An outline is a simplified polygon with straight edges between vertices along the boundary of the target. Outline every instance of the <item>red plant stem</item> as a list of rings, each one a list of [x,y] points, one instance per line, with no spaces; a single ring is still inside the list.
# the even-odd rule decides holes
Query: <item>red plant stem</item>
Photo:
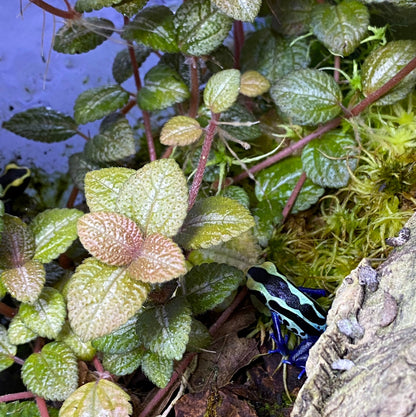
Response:
[[[22,359],[18,357],[14,356],[13,358],[14,362],[20,365],[23,365],[25,361]]]
[[[123,114],[127,114],[131,109],[137,105],[137,101],[136,99],[132,99],[121,109],[121,113]]]
[[[209,124],[206,130],[206,134],[201,153],[196,173],[190,191],[189,198],[188,211],[192,208],[195,202],[202,182],[203,176],[211,147],[215,134],[217,126],[217,122],[220,118],[220,114],[216,114],[212,113],[212,116]]]
[[[15,401],[25,399],[30,399],[36,397],[34,396],[36,395],[29,391],[25,392],[22,392],[10,394],[8,394],[0,396],[0,403],[4,402]]]
[[[242,172],[233,178],[233,183],[238,182],[248,177],[249,173],[253,174],[272,165],[276,162],[292,154],[295,150],[300,149],[313,139],[318,137],[327,132],[337,127],[341,123],[342,119],[341,117],[337,117],[317,129],[309,135],[273,156],[252,167],[247,171]],[[416,56],[394,76],[381,87],[369,95],[345,114],[343,118],[348,119],[356,116],[392,89],[407,75],[416,68]]]
[[[77,134],[83,138],[88,141],[89,139],[90,141],[90,137],[89,137],[85,134],[82,132],[78,130],[77,129]]]
[[[49,414],[47,408],[46,403],[44,399],[38,396],[35,397],[35,398],[39,412],[41,417],[49,417]]]
[[[306,173],[304,172],[303,171],[299,179],[288,200],[282,212],[283,218],[282,222],[284,222],[290,213],[303,186],[307,178]]]
[[[13,308],[2,302],[0,302],[0,314],[1,314],[7,317],[12,318],[17,314],[18,309],[14,308]]]
[[[66,205],[67,208],[73,208],[74,206],[75,201],[79,191],[79,189],[75,186],[74,185],[72,189]]]
[[[198,59],[194,56],[191,57],[190,71],[191,93],[189,111],[188,113],[190,118],[195,118],[197,115],[199,103],[199,88],[198,65]]]
[[[105,373],[103,366],[100,361],[97,357],[98,356],[94,356],[93,360],[92,361],[95,368],[97,372],[101,375]]]
[[[244,43],[244,36],[243,23],[240,21],[235,21],[234,24],[234,68],[239,69],[240,67],[240,59],[242,47]]]
[[[169,158],[173,151],[174,147],[175,146],[169,146],[162,155],[161,157],[162,159],[166,159]]]
[[[334,58],[334,69],[335,67],[334,74],[334,79],[337,83],[339,82],[340,74],[338,70],[340,69],[341,61],[341,57],[337,55]]]
[[[42,0],[28,0],[31,2],[46,11],[56,16],[66,19],[73,19],[81,17],[81,14],[71,8],[71,9],[67,11],[60,9],[57,8],[49,4]]]

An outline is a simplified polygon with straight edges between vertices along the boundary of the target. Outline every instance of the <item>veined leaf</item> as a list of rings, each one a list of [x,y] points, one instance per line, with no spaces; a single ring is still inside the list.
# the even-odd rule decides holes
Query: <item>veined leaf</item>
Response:
[[[252,210],[253,216],[255,220],[256,224],[254,228],[254,234],[258,240],[259,244],[263,247],[267,247],[268,242],[270,238],[271,238],[276,227],[283,219],[282,213],[283,209],[282,201],[268,198],[263,200],[258,203],[257,207]]]
[[[235,200],[241,204],[243,206],[248,209],[249,209],[250,205],[250,199],[248,194],[242,187],[232,185],[225,188],[220,192],[223,197],[227,197]]]
[[[339,188],[347,185],[350,177],[350,171],[354,171],[357,165],[358,161],[355,155],[354,147],[356,147],[356,143],[352,135],[341,132],[333,131],[325,134],[322,138],[313,140],[306,145],[302,153],[302,163],[304,170],[309,178],[315,183],[323,187]]]
[[[105,164],[113,161],[117,161],[129,157],[135,153],[135,146],[133,132],[128,121],[124,115],[117,113],[113,113],[106,117],[103,121],[100,127],[100,133],[87,142],[84,149],[84,155],[89,159],[100,164]]]
[[[255,139],[261,135],[261,131],[258,124],[255,123],[257,120],[253,113],[252,113],[244,106],[243,106],[237,102],[235,104],[225,111],[221,113],[220,122],[232,123],[230,124],[224,124],[217,126],[218,130],[224,131],[231,136],[243,141],[249,141]],[[248,126],[246,124],[247,122],[252,124]]]
[[[56,338],[64,323],[66,315],[65,301],[62,295],[55,289],[51,287],[44,287],[38,299],[32,304],[22,303],[19,309],[19,314],[24,324],[35,333],[43,337],[50,339]]]
[[[142,359],[145,351],[142,347],[140,347],[130,351],[123,353],[107,354],[109,353],[103,354],[103,367],[112,374],[119,376],[130,374],[136,370],[141,364]]]
[[[126,91],[118,85],[110,85],[89,89],[80,94],[76,100],[74,107],[74,117],[78,124],[83,124],[100,119],[121,108],[128,102],[129,95]]]
[[[56,338],[56,340],[64,343],[71,348],[71,349],[76,355],[78,359],[85,361],[91,361],[94,357],[96,352],[94,348],[92,347],[91,342],[83,342],[73,331],[70,326],[66,320],[60,332]]]
[[[186,215],[188,204],[188,190],[185,177],[182,171],[176,162],[172,159],[160,159],[146,165],[140,169],[124,183],[120,190],[119,196],[117,202],[118,209],[117,211],[133,220],[138,224],[145,235],[156,233],[160,233],[169,237],[175,235],[181,226]]]
[[[182,102],[187,99],[190,95],[188,88],[177,72],[166,65],[162,64],[158,64],[146,73],[144,80],[144,85],[137,95],[137,101],[139,106],[142,110],[151,111],[164,109],[173,105],[173,104]]]
[[[172,146],[185,146],[193,143],[197,141],[202,135],[203,131],[198,121],[192,118],[185,116],[175,116],[168,121],[163,127],[160,136],[160,142],[165,145]]]
[[[137,252],[136,257],[130,265],[127,270],[129,274],[132,278],[138,279],[144,282],[155,283],[159,283],[173,279],[178,277],[186,272],[185,258],[180,248],[169,238],[160,234],[151,234],[146,237],[143,244]]]
[[[218,72],[211,77],[208,81],[203,95],[205,105],[214,113],[220,113],[231,107],[235,102],[238,96],[240,88],[240,72],[235,69],[230,69]]]
[[[36,260],[29,260],[21,266],[14,268],[5,270],[1,275],[2,282],[10,294],[19,301],[26,303],[31,303],[35,302],[41,292],[45,282],[45,271],[42,263]]]
[[[146,310],[137,316],[137,333],[144,346],[159,355],[166,358],[180,360],[185,352],[191,326],[191,311],[184,299],[176,297],[168,302]]]
[[[363,63],[361,72],[363,89],[364,95],[367,96],[378,89],[388,81],[412,59],[416,54],[416,40],[400,40],[391,42],[377,49],[370,54]],[[416,83],[416,71],[413,71],[404,78],[399,84],[378,100],[376,101],[375,105],[385,105],[392,104],[404,98],[414,87]]]
[[[312,12],[311,26],[315,35],[333,54],[341,56],[348,56],[360,45],[360,41],[365,37],[369,23],[369,13],[366,6],[356,0],[344,0],[336,5],[327,4],[319,4],[315,6]]]
[[[77,237],[76,225],[78,218],[82,216],[82,212],[76,209],[61,209],[58,208],[46,210],[36,216],[30,226],[35,237],[36,247],[34,258],[40,262],[47,263],[58,257],[61,253],[65,252]]]
[[[3,122],[2,127],[16,134],[32,140],[49,143],[63,141],[71,137],[77,133],[77,123],[70,117],[54,110],[44,107],[33,108],[16,114],[7,121]]]
[[[316,0],[279,0],[279,2],[273,3],[275,16],[284,16],[284,19],[276,19],[272,27],[278,32],[286,36],[298,36],[310,31],[310,21],[313,8],[316,4]]]
[[[120,167],[113,167],[88,172],[85,176],[85,193],[87,204],[91,212],[102,211],[116,211],[117,207],[116,203],[121,187],[136,171],[131,169]]]
[[[284,206],[289,198],[303,171],[302,162],[300,157],[290,157],[262,171],[257,177],[257,182],[255,188],[256,195],[259,201],[270,199],[274,200]],[[313,183],[310,179],[306,179],[301,191],[297,198],[292,210],[292,213],[308,209],[313,204],[317,202],[324,192],[324,189]]]
[[[17,352],[17,347],[9,341],[6,328],[0,324],[0,372],[14,364],[14,357]]]
[[[22,368],[22,379],[27,388],[35,394],[47,400],[62,401],[66,399],[78,386],[78,367],[76,357],[70,348],[63,343],[59,342],[53,342],[45,345],[40,352],[31,354],[26,360]]]
[[[124,392],[121,388],[112,382],[104,379],[99,379],[98,381],[85,384],[78,388],[63,404],[59,412],[60,417],[82,417],[91,416],[122,417],[131,415],[133,410],[129,402],[130,398],[128,394]]]
[[[267,92],[270,88],[270,84],[268,80],[263,75],[256,71],[250,70],[241,75],[241,82],[240,93],[246,96],[251,97],[255,97],[263,94]]]
[[[108,354],[125,353],[134,350],[140,346],[140,339],[136,332],[136,328],[137,316],[132,316],[127,322],[111,333],[96,339],[91,342],[93,347],[100,351]]]
[[[152,352],[146,352],[142,359],[142,370],[149,379],[153,383],[160,388],[164,388],[170,380],[173,372],[173,359],[169,359],[161,356],[156,353]]]
[[[180,244],[187,249],[207,248],[229,240],[239,235],[254,226],[254,221],[249,211],[236,201],[225,197],[215,196],[197,201],[188,214],[180,233],[177,238]]]
[[[222,44],[231,29],[232,24],[232,20],[224,14],[209,0],[194,0],[189,2],[183,2],[176,12],[174,19],[174,24],[177,34],[178,46],[183,54],[199,56],[209,54]]]
[[[189,341],[187,347],[187,351],[193,351],[197,352],[206,347],[211,343],[212,339],[206,326],[196,319],[192,318],[191,326],[191,330],[189,336]]]
[[[236,20],[246,21],[253,22],[259,12],[262,1],[260,0],[212,0],[215,4],[222,12]]]
[[[68,315],[71,326],[75,333],[85,342],[110,333],[122,325],[140,309],[147,296],[149,289],[147,284],[132,279],[124,268],[106,265],[93,258],[88,258],[82,264],[78,266],[68,285],[67,300]]]
[[[321,71],[313,69],[305,69],[291,73],[279,81],[271,87],[270,92],[271,96],[275,103],[292,122],[302,125],[315,125],[326,122],[337,116],[341,111],[342,93],[338,85],[330,75]]]
[[[113,6],[113,8],[123,15],[126,16],[131,17],[137,14],[137,12],[143,8],[149,0],[127,0]]]
[[[73,153],[69,158],[69,173],[73,182],[80,190],[84,191],[84,182],[85,176],[89,171],[97,170],[101,168],[98,164],[92,161],[87,159],[83,153]]]
[[[99,10],[105,7],[109,7],[116,4],[121,2],[121,0],[77,0],[76,4],[75,5],[75,9],[79,12],[90,12],[94,10]]]
[[[37,406],[36,402],[32,401],[13,401],[15,402],[0,403],[0,415],[6,417],[6,416],[33,417],[42,417]],[[47,406],[49,417],[58,417],[59,410]]]
[[[80,240],[84,247],[94,256],[102,262],[111,265],[121,266],[130,264],[136,258],[136,254],[142,246],[144,241],[140,230],[134,221],[122,215],[112,212],[95,212],[82,216],[78,222],[78,232]]]
[[[11,343],[17,345],[26,343],[36,338],[37,334],[30,329],[30,328],[26,326],[24,322],[23,322],[19,313],[17,313],[12,319],[9,325],[8,332],[8,338]]]
[[[133,74],[133,69],[130,56],[128,49],[126,48],[118,52],[113,62],[112,70],[113,78],[117,83],[121,84],[131,77]],[[143,45],[139,44],[134,46],[134,51],[137,64],[139,68],[150,54],[151,50]],[[126,27],[123,29],[127,29],[127,25]]]
[[[12,268],[21,266],[32,258],[35,252],[35,239],[31,231],[23,221],[16,217],[6,214],[3,217],[3,230],[0,242],[0,269]]]
[[[172,12],[168,7],[160,5],[148,7],[139,12],[136,16],[124,29],[123,37],[128,40],[141,43],[155,50],[159,50],[164,52],[173,53],[179,52],[178,46],[176,42],[175,30],[173,22],[174,16]]]
[[[87,52],[94,49],[101,44],[111,36],[114,30],[114,24],[109,20],[101,18],[91,17],[86,18],[69,20],[56,34],[54,40],[53,49],[58,52],[68,54],[78,54]]]
[[[190,304],[194,314],[200,314],[215,307],[221,303],[237,289],[244,281],[244,273],[240,270],[227,264],[208,263],[195,266],[185,275],[182,288],[183,293]]]

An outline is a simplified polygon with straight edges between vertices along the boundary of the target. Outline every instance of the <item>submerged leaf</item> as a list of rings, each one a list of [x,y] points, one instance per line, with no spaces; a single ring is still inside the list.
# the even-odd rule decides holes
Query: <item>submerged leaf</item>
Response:
[[[40,352],[31,354],[26,360],[22,368],[22,379],[27,388],[35,394],[47,400],[62,401],[66,399],[78,386],[78,367],[76,357],[70,348],[63,343],[59,342],[53,342],[45,345]]]
[[[147,296],[149,289],[147,284],[132,279],[124,268],[106,265],[93,258],[88,258],[78,267],[68,284],[67,301],[68,315],[71,326],[77,335],[85,342],[110,333],[122,325],[140,309]]]

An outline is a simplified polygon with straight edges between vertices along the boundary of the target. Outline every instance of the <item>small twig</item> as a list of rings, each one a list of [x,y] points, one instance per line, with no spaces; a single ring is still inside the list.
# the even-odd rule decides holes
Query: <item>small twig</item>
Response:
[[[189,117],[194,118],[197,116],[198,109],[199,103],[199,88],[198,65],[198,60],[194,55],[190,59],[190,71],[191,93],[189,109]]]
[[[240,67],[240,59],[242,47],[244,43],[244,32],[243,25],[241,21],[235,21],[234,24],[234,68],[239,69]]]
[[[306,174],[307,173],[303,172],[302,173],[286,204],[282,212],[283,218],[281,223],[285,222],[285,221],[287,217],[290,213],[302,188],[307,178]]]
[[[36,397],[34,396],[36,395],[29,391],[25,392],[23,392],[8,394],[0,396],[0,403],[4,402],[17,401],[17,400],[30,399]]]
[[[68,11],[63,10],[55,7],[49,4],[42,0],[28,0],[31,2],[46,11],[56,16],[66,19],[71,19],[80,18],[82,15],[71,7]]]
[[[334,69],[335,67],[334,74],[334,79],[337,83],[339,82],[340,74],[339,70],[341,65],[341,57],[337,55],[335,55],[334,60]]]
[[[45,400],[42,398],[38,396],[35,397],[35,398],[39,412],[41,417],[49,417],[49,415]]]
[[[137,105],[137,101],[136,99],[132,99],[121,109],[121,113],[123,114],[127,114],[131,109]]]
[[[77,197],[79,190],[76,186],[75,187],[74,185],[72,189],[66,205],[67,208],[73,208],[74,206],[75,201]]]
[[[192,208],[196,200],[202,181],[206,165],[209,155],[211,147],[216,131],[217,126],[217,122],[220,118],[220,114],[215,114],[213,113],[209,124],[206,130],[206,134],[197,168],[191,188],[189,198],[188,211]]]

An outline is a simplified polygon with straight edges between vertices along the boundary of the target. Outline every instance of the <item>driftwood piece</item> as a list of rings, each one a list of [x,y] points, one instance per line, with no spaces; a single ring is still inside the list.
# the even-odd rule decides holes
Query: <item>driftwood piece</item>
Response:
[[[388,258],[376,271],[372,270],[367,260],[363,260],[360,264],[343,282],[338,290],[332,307],[328,315],[328,327],[311,351],[306,367],[308,377],[297,398],[291,416],[297,417],[389,417],[416,416],[416,214],[408,222],[398,238],[392,239],[389,243],[397,246]]]

